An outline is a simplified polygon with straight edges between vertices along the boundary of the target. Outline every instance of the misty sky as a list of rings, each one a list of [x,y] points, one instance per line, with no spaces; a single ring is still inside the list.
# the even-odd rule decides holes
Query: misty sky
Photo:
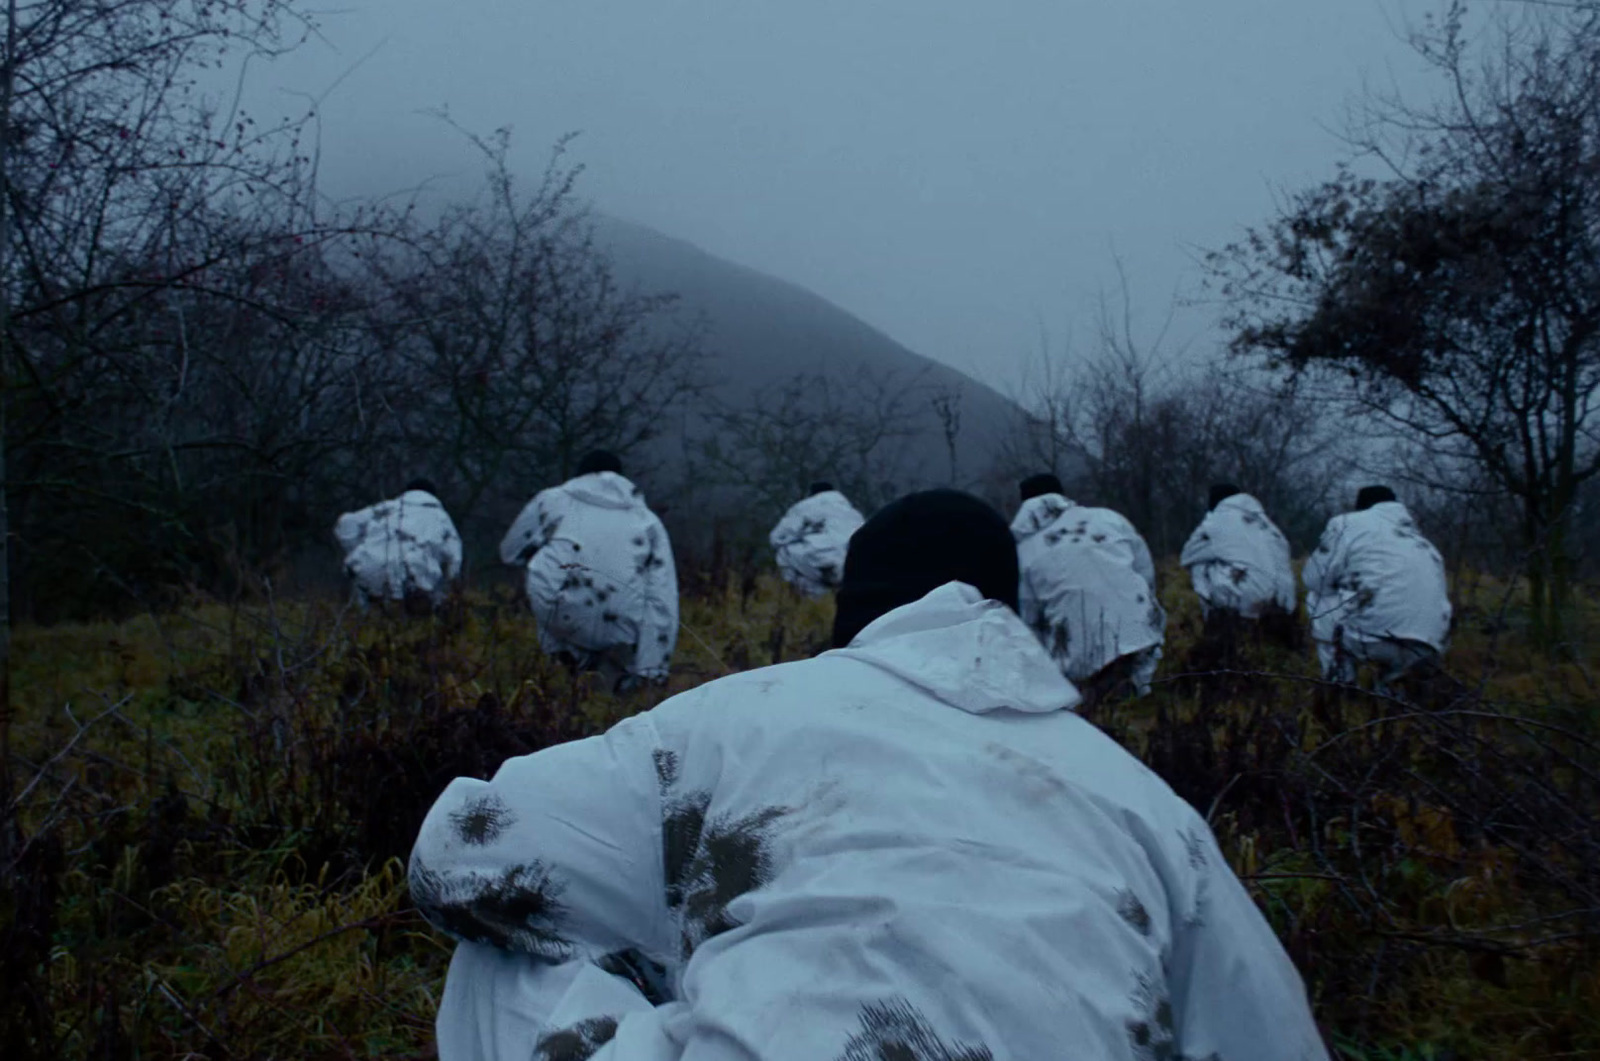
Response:
[[[1326,175],[1343,150],[1331,131],[1364,82],[1418,84],[1418,63],[1396,33],[1404,18],[1428,9],[1420,0],[818,0],[778,3],[764,0],[362,0],[322,18],[327,40],[256,72],[254,84],[290,114],[285,86],[318,93],[348,72],[323,105],[323,189],[337,195],[391,191],[435,175],[475,175],[480,167],[455,134],[420,111],[445,105],[459,122],[481,131],[513,125],[519,163],[533,177],[559,134],[580,131],[572,156],[587,166],[580,190],[600,208],[813,289],[914,349],[1005,387],[1039,346],[1041,327],[1057,342],[1090,337],[1095,293],[1114,283],[1113,252],[1123,256],[1142,315],[1157,324],[1176,286],[1195,281],[1186,246],[1215,246],[1268,214],[1274,188],[1298,187]],[[1178,329],[1206,344],[1212,311],[1190,310]]]

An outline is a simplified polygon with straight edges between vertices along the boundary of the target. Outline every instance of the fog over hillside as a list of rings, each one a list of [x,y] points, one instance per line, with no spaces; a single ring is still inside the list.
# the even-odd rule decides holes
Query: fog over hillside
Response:
[[[799,375],[819,375],[843,385],[845,394],[863,377],[899,389],[906,399],[904,408],[916,432],[894,461],[897,485],[905,487],[953,482],[979,488],[994,471],[1006,440],[1021,422],[1021,409],[1008,398],[963,373],[913,351],[822,297],[787,281],[708,254],[692,244],[632,222],[602,216],[595,219],[596,242],[610,255],[620,280],[645,292],[669,292],[679,297],[678,319],[701,317],[706,328],[703,344],[712,401],[736,408],[747,407],[762,394],[775,401],[779,389]],[[957,463],[953,476],[944,423],[932,400],[937,396],[958,397]]]

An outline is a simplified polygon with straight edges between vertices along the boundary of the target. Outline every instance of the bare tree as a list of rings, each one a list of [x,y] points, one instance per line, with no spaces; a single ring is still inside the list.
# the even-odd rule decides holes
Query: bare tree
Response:
[[[876,373],[863,369],[851,376],[802,373],[737,402],[713,401],[703,419],[703,433],[691,439],[692,475],[740,498],[737,507],[761,534],[818,479],[831,481],[866,512],[897,496],[907,486],[910,444],[922,433],[919,417],[930,399],[920,376],[909,380],[895,373]]]
[[[9,775],[11,708],[11,608],[10,521],[6,485],[6,439],[12,358],[11,354],[10,191],[12,123],[11,118],[16,73],[17,37],[17,0],[7,0],[7,21],[4,58],[0,65],[0,799],[10,800],[12,789]],[[10,838],[0,839],[0,861],[9,862]]]
[[[1449,91],[1444,103],[1419,105],[1388,98],[1373,99],[1350,136],[1358,156],[1386,167],[1387,179],[1360,178],[1349,166],[1324,185],[1292,197],[1268,225],[1211,257],[1223,293],[1232,303],[1233,350],[1339,391],[1352,412],[1393,429],[1394,436],[1473,466],[1518,503],[1520,536],[1537,630],[1544,640],[1559,644],[1570,603],[1572,515],[1583,486],[1600,475],[1600,13],[1592,7],[1517,12],[1495,19],[1481,41],[1468,38],[1463,3],[1454,2],[1413,36],[1416,48],[1437,69]]]
[[[280,555],[312,522],[320,461],[351,446],[349,408],[381,381],[374,349],[355,327],[360,292],[339,275],[344,263],[389,221],[368,208],[331,215],[317,202],[314,158],[303,145],[313,113],[261,124],[233,98],[214,99],[202,91],[199,72],[238,62],[291,49],[314,29],[290,0],[221,4],[195,0],[22,0],[10,22],[6,71],[16,85],[6,108],[4,292],[7,300],[5,446],[11,541],[26,586],[51,585],[32,600],[55,607],[92,607],[106,600],[107,587],[217,581]]]
[[[412,450],[442,455],[457,489],[459,506],[470,517],[484,500],[522,500],[530,488],[569,477],[585,451],[600,446],[633,456],[701,386],[700,323],[677,315],[674,296],[629,290],[617,278],[572,190],[580,170],[562,163],[563,140],[540,180],[528,193],[519,189],[507,161],[509,133],[504,129],[487,138],[464,134],[487,163],[486,185],[479,199],[449,207],[434,225],[416,226],[371,262],[388,302],[372,324],[384,347],[411,369],[422,396],[403,419]]]
[[[1293,386],[1281,386],[1210,362],[1185,360],[1181,350],[1168,350],[1165,341],[1172,313],[1149,343],[1136,338],[1136,317],[1124,277],[1119,299],[1102,299],[1096,348],[1082,357],[1068,350],[1046,357],[1017,401],[1029,415],[1006,457],[1016,474],[1052,470],[1079,499],[1117,509],[1133,520],[1158,554],[1177,551],[1202,513],[1209,482],[1233,480],[1264,502],[1294,541],[1309,542],[1326,517],[1333,489],[1344,481],[1348,455],[1337,439],[1337,426],[1318,405]]]
[[[945,445],[949,480],[953,484],[959,484],[962,479],[960,464],[960,450],[963,403],[963,387],[960,383],[936,388],[929,400],[938,421],[941,437]]]

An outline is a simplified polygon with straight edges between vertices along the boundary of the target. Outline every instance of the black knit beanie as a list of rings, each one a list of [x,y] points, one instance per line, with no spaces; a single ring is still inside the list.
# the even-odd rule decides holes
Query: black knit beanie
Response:
[[[1057,476],[1051,473],[1040,473],[1022,480],[1019,486],[1021,501],[1025,503],[1035,497],[1053,493],[1058,494],[1064,493],[1063,485]]]
[[[882,508],[851,536],[837,603],[832,645],[846,647],[863,628],[893,609],[915,601],[948,582],[959,581],[973,586],[986,597],[1016,609],[1019,577],[1016,546],[1007,523],[991,506],[968,494],[950,489],[937,489],[908,495]]]
[[[1214,509],[1221,503],[1230,497],[1237,495],[1243,492],[1237,485],[1230,483],[1215,483],[1210,486],[1209,501],[1209,509]]]
[[[434,484],[428,479],[420,477],[411,480],[406,485],[403,492],[420,491],[428,493],[438,497],[438,491]]]
[[[1380,503],[1398,500],[1392,489],[1385,485],[1369,485],[1360,489],[1357,496],[1355,508],[1359,511],[1368,509]]]
[[[831,482],[819,480],[810,484],[808,496],[814,496],[821,493],[833,491],[834,487]]]
[[[622,470],[622,465],[618,456],[610,451],[602,450],[595,450],[588,453],[580,460],[577,470],[577,475],[584,475],[601,472],[611,472],[620,474]]]

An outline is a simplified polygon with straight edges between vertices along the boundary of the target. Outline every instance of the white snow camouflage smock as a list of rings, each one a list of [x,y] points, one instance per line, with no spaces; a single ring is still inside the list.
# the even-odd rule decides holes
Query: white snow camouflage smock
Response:
[[[633,483],[613,471],[582,475],[539,493],[521,512],[500,544],[500,557],[506,564],[526,563],[526,593],[538,625],[541,645],[547,652],[571,651],[580,657],[621,648],[629,657],[627,672],[646,678],[665,678],[678,636],[679,604],[674,558],[666,530]]]
[[[850,537],[864,522],[863,517],[839,491],[826,491],[808,497],[792,506],[771,532],[769,537],[782,577],[808,596],[817,597],[838,586],[842,575]]]
[[[1273,604],[1291,613],[1295,609],[1297,592],[1288,540],[1266,514],[1258,499],[1246,494],[1235,494],[1222,501],[1206,515],[1184,546],[1179,563],[1190,572],[1193,586],[1206,608],[1233,612],[1249,618],[1260,618]]]
[[[1017,543],[1020,572],[1019,612],[1071,680],[1084,681],[1121,657],[1158,648],[1164,640],[1166,615],[1155,593],[1155,571],[1149,548],[1128,519],[1109,509],[1080,506],[1053,492],[1025,501],[1010,527]]]
[[[411,893],[429,921],[460,940],[438,1016],[440,1061],[540,1061],[591,1055],[595,1061],[878,1061],[1032,1061],[1053,1057],[1277,1061],[1325,1058],[1298,975],[1197,813],[1140,763],[1071,710],[1079,696],[1015,614],[954,582],[871,623],[846,650],[715,680],[593,737],[506,761],[492,781],[456,779],[428,813],[410,860]],[[596,965],[620,969],[625,961],[661,985],[659,1006]]]
[[[1367,645],[1405,641],[1421,642],[1442,653],[1447,648],[1452,613],[1442,556],[1420,532],[1404,504],[1393,500],[1331,518],[1314,553],[1307,559],[1302,572],[1314,640],[1324,644],[1339,644],[1360,656]]]
[[[345,571],[364,599],[402,600],[413,589],[440,601],[460,572],[463,558],[461,538],[439,499],[427,491],[411,490],[399,496],[338,517],[334,536],[345,553]]]

